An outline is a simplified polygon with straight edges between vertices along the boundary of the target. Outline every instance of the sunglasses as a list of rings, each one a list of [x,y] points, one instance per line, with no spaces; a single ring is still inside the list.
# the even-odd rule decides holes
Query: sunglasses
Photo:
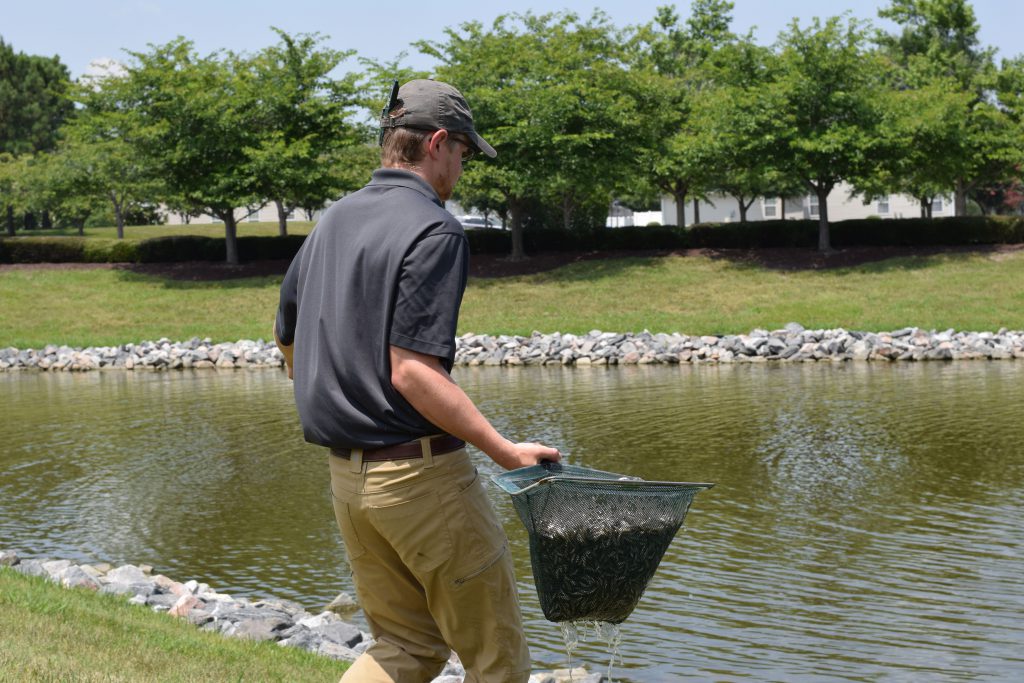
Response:
[[[464,147],[461,157],[463,163],[467,162],[475,156],[477,151],[473,143],[466,137],[461,135],[449,133],[449,138],[455,141],[462,143]]]

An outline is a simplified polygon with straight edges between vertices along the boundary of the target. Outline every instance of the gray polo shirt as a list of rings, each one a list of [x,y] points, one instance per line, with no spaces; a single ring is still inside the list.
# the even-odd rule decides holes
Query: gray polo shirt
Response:
[[[415,173],[397,169],[378,169],[367,186],[330,206],[291,263],[282,285],[276,326],[282,343],[294,343],[294,387],[297,406],[306,441],[336,448],[377,448],[441,432],[406,401],[391,385],[389,344],[438,357],[449,371],[453,363],[458,314],[468,275],[468,244],[460,223],[446,211],[432,187]]]

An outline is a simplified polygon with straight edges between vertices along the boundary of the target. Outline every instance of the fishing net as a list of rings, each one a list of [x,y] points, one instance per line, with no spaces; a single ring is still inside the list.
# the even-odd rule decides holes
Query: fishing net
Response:
[[[496,475],[493,481],[512,496],[513,504],[528,533],[533,573],[544,616],[552,622],[587,620],[622,623],[634,609],[686,515],[695,494],[713,484],[649,481],[598,470],[558,463],[545,463]]]

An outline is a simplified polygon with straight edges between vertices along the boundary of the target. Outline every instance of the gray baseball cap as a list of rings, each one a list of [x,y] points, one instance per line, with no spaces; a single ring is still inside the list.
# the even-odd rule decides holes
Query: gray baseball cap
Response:
[[[496,151],[475,131],[471,112],[465,99],[457,89],[446,83],[424,79],[411,80],[399,88],[397,81],[392,89],[389,103],[384,109],[380,118],[381,140],[385,129],[401,126],[425,130],[435,130],[444,129],[453,133],[460,133],[469,137],[479,151],[491,158],[496,157]],[[397,105],[405,109],[404,113],[392,119],[387,113]]]

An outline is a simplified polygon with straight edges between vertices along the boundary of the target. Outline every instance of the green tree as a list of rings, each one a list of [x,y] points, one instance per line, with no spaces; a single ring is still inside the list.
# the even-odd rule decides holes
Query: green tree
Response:
[[[137,152],[136,145],[141,142],[143,123],[141,111],[131,106],[131,80],[127,75],[109,73],[103,76],[82,78],[72,89],[72,96],[78,105],[75,116],[61,130],[63,138],[58,147],[60,165],[63,169],[62,174],[67,180],[76,179],[73,186],[90,200],[99,199],[110,204],[119,239],[123,239],[126,216],[133,207],[152,202],[163,193],[163,187],[149,158]]]
[[[316,34],[299,34],[292,36],[275,27],[281,42],[259,52],[250,62],[254,83],[258,113],[256,120],[257,138],[254,145],[246,149],[252,174],[256,177],[261,195],[273,201],[277,209],[280,235],[287,235],[287,215],[298,207],[319,206],[342,191],[356,189],[345,171],[342,155],[345,148],[365,143],[369,133],[350,122],[351,108],[356,102],[355,75],[349,74],[340,79],[331,78],[330,73],[355,52],[333,50],[322,46],[323,38]]]
[[[72,104],[65,96],[70,80],[68,70],[56,56],[49,58],[15,52],[12,46],[0,38],[0,152],[15,156],[50,150],[55,146],[58,128],[72,112]],[[0,194],[0,203],[5,204],[7,233],[13,236],[15,228],[14,209],[11,199]]]
[[[926,169],[934,168],[944,171],[950,164],[956,168],[952,185],[956,215],[965,215],[967,197],[981,186],[1004,179],[1012,170],[1014,154],[1001,147],[1008,142],[1001,112],[990,96],[995,82],[994,49],[982,47],[978,35],[979,28],[973,9],[967,0],[891,0],[890,5],[879,11],[879,16],[893,21],[901,27],[897,35],[879,33],[876,39],[892,61],[902,69],[900,88],[927,89],[934,83],[947,83],[954,92],[968,94],[959,111],[961,135],[955,145],[944,148],[933,148],[933,155],[916,155]],[[930,180],[949,181],[939,175]]]
[[[586,22],[571,13],[538,15],[528,14],[500,16],[488,30],[477,22],[447,30],[445,42],[417,44],[422,51],[441,62],[436,76],[457,86],[471,103],[477,128],[499,150],[497,159],[484,161],[493,189],[500,193],[511,217],[512,259],[525,258],[522,235],[530,204],[554,195],[565,223],[573,223],[573,216],[599,197],[604,208],[610,202],[611,190],[627,170],[638,120],[632,97],[625,87],[626,72],[620,38],[603,14],[597,12]]]
[[[816,17],[807,28],[801,28],[795,19],[778,40],[780,75],[775,84],[780,120],[785,122],[785,163],[793,177],[798,178],[819,201],[819,251],[831,251],[827,196],[841,180],[872,175],[882,153],[880,125],[882,119],[879,99],[882,72],[875,56],[865,49],[866,31],[863,24],[849,18],[831,17],[822,24]]]
[[[141,122],[131,143],[164,184],[164,204],[182,208],[192,214],[206,213],[224,221],[227,263],[239,263],[236,207],[261,205],[265,200],[258,179],[252,172],[247,150],[259,148],[258,125],[258,88],[247,60],[230,52],[220,52],[205,56],[198,55],[189,40],[178,38],[164,45],[152,46],[147,53],[131,53],[134,61],[127,66],[125,94],[129,108],[137,112]]]
[[[659,6],[655,20],[637,30],[632,42],[632,83],[642,110],[644,141],[639,157],[640,168],[647,181],[674,198],[677,211],[677,223],[683,224],[687,196],[694,197],[694,223],[699,222],[699,199],[712,189],[716,175],[714,170],[719,151],[712,132],[706,128],[712,119],[701,114],[708,112],[705,100],[714,89],[722,85],[723,68],[719,61],[723,48],[736,42],[737,38],[730,30],[732,3],[721,0],[697,0],[692,4],[690,17],[683,23],[673,7]]]

